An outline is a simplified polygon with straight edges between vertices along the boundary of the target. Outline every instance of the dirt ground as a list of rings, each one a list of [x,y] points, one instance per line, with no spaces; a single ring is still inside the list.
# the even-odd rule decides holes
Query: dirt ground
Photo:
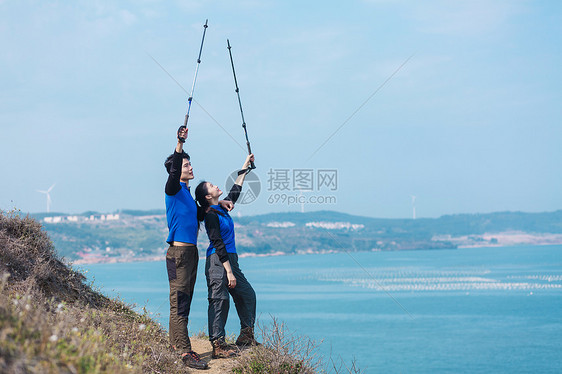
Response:
[[[193,350],[199,354],[204,361],[208,363],[210,369],[206,370],[200,370],[190,369],[192,373],[219,374],[228,373],[232,373],[232,369],[236,363],[236,358],[228,359],[212,359],[211,356],[212,352],[212,348],[211,343],[207,340],[194,337],[190,337],[191,342]]]

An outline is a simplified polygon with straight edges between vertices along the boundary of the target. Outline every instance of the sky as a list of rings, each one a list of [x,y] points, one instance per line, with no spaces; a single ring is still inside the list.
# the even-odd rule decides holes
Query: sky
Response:
[[[192,159],[196,184],[203,179],[224,187],[228,175],[242,166],[247,152],[226,43],[230,39],[249,138],[256,161],[252,191],[259,183],[260,193],[253,202],[237,205],[237,214],[250,215],[274,212],[332,210],[371,217],[412,218],[414,197],[417,218],[450,214],[510,211],[536,212],[562,210],[562,1],[475,0],[471,1],[266,1],[52,1],[0,0],[0,210],[46,211],[46,195],[36,191],[53,186],[51,211],[73,213],[88,211],[115,212],[124,209],[164,209],[164,186],[167,175],[162,163],[176,145],[175,133],[186,112],[205,20],[209,20],[190,115],[187,149]]]

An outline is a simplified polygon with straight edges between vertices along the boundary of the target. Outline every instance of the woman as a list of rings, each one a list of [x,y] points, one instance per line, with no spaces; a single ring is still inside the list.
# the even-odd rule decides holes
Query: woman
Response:
[[[218,204],[222,191],[216,186],[208,182],[201,182],[197,187],[195,193],[199,208],[198,220],[205,222],[205,226],[210,243],[207,252],[205,272],[208,286],[208,325],[209,335],[213,348],[212,358],[225,358],[235,355],[235,350],[225,343],[225,329],[229,308],[229,292],[232,297],[241,323],[241,332],[236,342],[237,346],[257,345],[254,335],[254,329],[256,310],[256,296],[252,287],[243,274],[239,266],[235,243],[234,225],[232,219],[226,210]],[[254,160],[254,155],[249,155],[246,159],[242,168],[226,200],[236,202],[240,194],[245,175],[250,171],[249,166]]]

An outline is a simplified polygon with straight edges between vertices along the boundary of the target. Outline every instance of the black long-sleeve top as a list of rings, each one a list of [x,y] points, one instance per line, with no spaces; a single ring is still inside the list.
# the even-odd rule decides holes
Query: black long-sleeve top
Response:
[[[177,194],[181,189],[180,181],[182,169],[183,159],[183,154],[176,151],[174,151],[172,158],[172,163],[167,181],[165,187],[165,193],[170,196]]]
[[[217,253],[221,262],[225,262],[229,259],[227,253],[236,253],[234,227],[232,219],[225,209],[218,205],[213,205],[205,216],[205,226],[210,243],[209,247],[207,250],[207,256],[209,256],[213,253]],[[234,184],[225,200],[229,200],[235,203],[238,199],[240,195],[242,187],[236,184]]]

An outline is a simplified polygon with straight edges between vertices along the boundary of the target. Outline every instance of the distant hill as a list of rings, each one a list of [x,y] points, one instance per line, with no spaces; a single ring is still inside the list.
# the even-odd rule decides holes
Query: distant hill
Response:
[[[374,218],[353,215],[331,211],[323,211],[303,213],[292,212],[286,213],[275,213],[237,218],[238,222],[248,224],[253,222],[264,223],[275,221],[291,221],[298,224],[304,224],[311,221],[344,221],[356,224],[363,224],[371,228],[391,230],[399,228],[401,230],[406,229],[412,231],[424,231],[433,234],[470,235],[488,232],[519,231],[539,233],[562,233],[562,209],[553,212],[535,213],[513,212],[501,212],[482,214],[465,214],[447,215],[436,218],[398,219]]]
[[[410,250],[421,249],[452,249],[462,246],[483,246],[529,244],[562,244],[562,210],[542,213],[502,212],[483,214],[468,214],[448,215],[437,218],[391,219],[364,217],[331,211],[274,213],[244,217],[235,217],[237,247],[242,255],[258,255],[314,253],[350,251]],[[88,262],[161,258],[165,252],[167,232],[166,218],[163,210],[140,211],[136,210],[124,210],[117,213],[105,214],[94,211],[72,216],[59,213],[50,215],[42,214],[31,215],[41,222],[55,243],[60,253],[70,260]],[[198,245],[202,252],[208,245],[205,233],[201,230]]]

